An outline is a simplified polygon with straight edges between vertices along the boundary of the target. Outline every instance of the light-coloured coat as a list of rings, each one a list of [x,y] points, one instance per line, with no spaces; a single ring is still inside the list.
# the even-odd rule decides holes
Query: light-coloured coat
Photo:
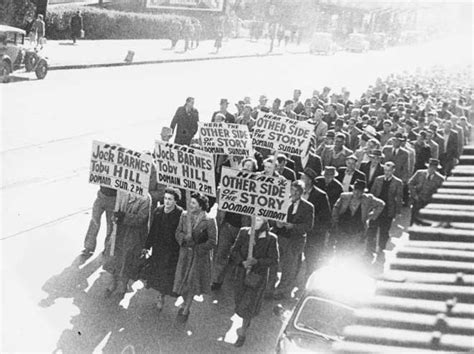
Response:
[[[368,221],[377,219],[380,214],[383,210],[385,203],[381,200],[377,198],[370,194],[364,193],[361,198],[361,219],[367,229]],[[337,225],[340,215],[344,214],[349,207],[353,192],[347,192],[342,194],[335,204],[333,208],[332,215],[332,219],[333,223]]]
[[[428,170],[427,169],[423,170],[418,170],[409,181],[408,184],[410,192],[412,198],[417,199],[424,204],[429,202],[430,198],[442,184],[444,180],[444,178],[440,173],[436,172],[431,180],[428,179]]]

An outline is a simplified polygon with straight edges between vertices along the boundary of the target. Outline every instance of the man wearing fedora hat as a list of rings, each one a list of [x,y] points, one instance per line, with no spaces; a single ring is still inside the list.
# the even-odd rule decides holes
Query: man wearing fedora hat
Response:
[[[329,200],[330,206],[332,208],[340,196],[343,191],[342,185],[336,178],[338,174],[334,166],[326,166],[324,169],[323,176],[317,177],[315,181],[315,186],[320,189],[324,191],[327,195]]]
[[[432,196],[442,184],[445,178],[438,171],[441,167],[438,159],[430,158],[426,169],[418,170],[411,178],[408,183],[412,202],[411,225],[417,219],[419,210],[428,204]]]
[[[364,173],[366,177],[366,181],[368,190],[370,190],[376,178],[384,174],[384,170],[381,162],[384,157],[383,153],[381,149],[375,149],[368,153],[370,161],[362,163],[360,166],[360,170]]]
[[[301,174],[300,179],[304,182],[305,186],[302,198],[303,198],[313,205],[314,209],[314,224],[312,230],[308,233],[304,252],[306,263],[306,279],[310,276],[320,262],[324,253],[324,249],[327,232],[330,226],[331,213],[328,196],[324,191],[315,186],[315,180],[318,176],[316,172],[310,168],[306,168]]]
[[[224,98],[220,100],[220,110],[213,113],[211,120],[211,122],[215,122],[217,114],[223,114],[225,118],[224,122],[227,123],[235,123],[235,116],[229,112],[228,111],[229,101],[225,98]]]
[[[331,232],[330,244],[335,246],[337,253],[345,253],[349,254],[354,252],[367,229],[369,222],[378,218],[384,208],[385,203],[371,194],[365,193],[367,183],[363,180],[357,180],[354,184],[352,192],[348,192],[342,193],[340,197],[337,201],[332,211],[332,220],[333,228]]]
[[[370,191],[374,196],[384,201],[385,207],[382,213],[375,220],[370,223],[368,232],[367,233],[367,252],[370,256],[375,250],[377,233],[379,232],[379,245],[380,251],[384,250],[389,239],[390,238],[389,233],[393,219],[401,213],[403,198],[403,185],[401,180],[394,175],[395,165],[393,162],[389,161],[384,164],[384,175],[377,177]]]
[[[356,180],[366,180],[365,174],[356,168],[357,158],[355,155],[351,155],[346,158],[346,167],[342,167],[338,169],[338,175],[337,179],[341,182],[344,192],[348,192],[350,186],[354,184]]]

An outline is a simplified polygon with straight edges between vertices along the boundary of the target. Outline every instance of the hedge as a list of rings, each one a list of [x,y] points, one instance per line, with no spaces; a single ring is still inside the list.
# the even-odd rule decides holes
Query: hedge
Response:
[[[46,37],[53,40],[66,39],[70,39],[70,19],[78,10],[82,13],[85,33],[87,39],[166,39],[170,37],[171,24],[175,21],[181,22],[182,28],[186,21],[190,21],[191,17],[173,15],[171,14],[147,14],[116,11],[84,6],[80,7],[70,6],[57,6],[49,8],[46,18]]]

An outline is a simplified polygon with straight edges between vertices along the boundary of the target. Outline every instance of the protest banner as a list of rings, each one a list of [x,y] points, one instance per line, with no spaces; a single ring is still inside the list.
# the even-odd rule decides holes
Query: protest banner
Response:
[[[253,140],[252,138],[253,147],[265,148],[277,152],[287,153],[291,155],[301,156],[305,154],[309,147],[311,134],[313,133],[314,127],[309,123],[305,121],[298,121],[287,117],[283,117],[260,111],[255,125],[253,131]]]
[[[252,140],[247,125],[222,123],[209,123],[199,122],[199,133],[203,150],[210,153],[217,154],[248,156],[253,156]]]
[[[227,167],[223,167],[222,171],[219,198],[219,209],[240,214],[263,217],[268,219],[282,222],[286,222],[288,209],[291,203],[290,198],[290,194],[291,182],[282,177],[278,177],[266,176],[261,174],[231,169]]]
[[[153,160],[152,156],[128,149],[120,146],[97,141],[93,141],[89,178],[89,183],[103,186],[135,194],[141,196],[146,196],[148,193],[149,183]]]
[[[153,155],[157,169],[157,182],[163,184],[169,185],[189,191],[193,191],[214,197],[216,196],[215,173],[214,159],[212,154],[198,149],[191,148],[187,146],[156,141],[155,146],[155,150]]]

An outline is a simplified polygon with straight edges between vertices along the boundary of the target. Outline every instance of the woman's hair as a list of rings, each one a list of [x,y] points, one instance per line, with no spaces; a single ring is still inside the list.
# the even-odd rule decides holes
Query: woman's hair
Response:
[[[164,192],[165,194],[169,194],[174,196],[175,201],[179,201],[181,198],[181,193],[179,189],[171,187],[167,187]]]
[[[251,158],[246,158],[242,160],[241,164],[242,168],[247,162],[251,162],[253,166],[252,168],[252,172],[256,172],[257,170],[257,163],[255,159]]]
[[[209,202],[208,198],[204,195],[200,193],[192,193],[191,196],[191,198],[195,199],[198,203],[200,207],[202,210],[207,212],[209,208]]]

